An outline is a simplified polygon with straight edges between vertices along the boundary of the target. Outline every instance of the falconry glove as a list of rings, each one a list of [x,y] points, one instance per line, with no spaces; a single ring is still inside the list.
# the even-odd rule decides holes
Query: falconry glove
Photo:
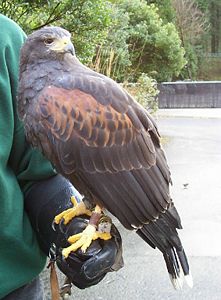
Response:
[[[46,180],[39,182],[32,186],[25,198],[25,207],[30,219],[32,225],[37,234],[37,237],[41,248],[47,255],[52,254],[59,268],[68,278],[71,282],[79,288],[83,289],[96,284],[102,280],[108,272],[116,271],[123,266],[122,253],[122,243],[120,235],[116,228],[112,223],[111,234],[112,238],[106,241],[98,239],[94,241],[85,253],[80,250],[71,253],[66,260],[62,255],[62,249],[69,244],[67,240],[70,235],[78,233],[84,230],[87,225],[89,220],[88,216],[80,216],[73,219],[65,226],[62,220],[58,225],[54,224],[54,230],[52,227],[54,216],[61,211],[72,206],[70,199],[73,194],[78,201],[81,201],[81,196],[73,186],[65,179],[62,176],[58,175]],[[50,251],[52,245],[52,251]]]

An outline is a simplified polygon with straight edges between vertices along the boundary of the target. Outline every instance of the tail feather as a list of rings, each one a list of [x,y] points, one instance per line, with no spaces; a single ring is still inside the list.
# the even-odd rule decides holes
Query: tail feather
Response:
[[[167,269],[172,283],[175,289],[182,289],[183,281],[185,278],[187,283],[191,288],[193,284],[188,261],[188,260],[179,237],[176,229],[179,219],[178,217],[178,222],[174,222],[174,217],[176,216],[177,212],[172,205],[167,212],[160,217],[157,221],[144,225],[141,229],[137,230],[137,232],[150,246],[154,248],[158,248],[163,254]],[[179,227],[181,229],[181,223]]]
[[[178,254],[179,261],[182,267],[184,275],[187,276],[185,275],[189,275],[190,271],[189,265],[188,262],[187,257],[184,250],[180,251],[177,251],[177,256]]]
[[[176,253],[174,249],[175,248],[171,248],[164,253],[163,254],[166,264],[167,268],[169,273],[172,277],[174,279],[178,277],[180,277],[180,269],[179,262],[178,262]]]
[[[171,282],[174,288],[178,290],[181,289],[182,289],[183,283],[183,276],[182,271],[181,271],[179,262],[176,251],[174,248],[172,248],[163,253],[164,259],[166,263],[167,268]]]

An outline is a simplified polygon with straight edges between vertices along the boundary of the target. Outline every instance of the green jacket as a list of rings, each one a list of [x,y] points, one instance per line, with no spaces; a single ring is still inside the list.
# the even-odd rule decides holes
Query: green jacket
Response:
[[[44,179],[54,174],[52,167],[42,156],[38,151],[31,148],[26,143],[22,124],[19,120],[16,111],[16,93],[18,76],[19,56],[20,48],[25,39],[25,34],[15,23],[4,16],[0,15],[0,119],[0,299],[15,289],[29,282],[40,273],[44,266],[46,257],[40,250],[35,236],[32,229],[27,215],[24,210],[24,194],[34,181]]]

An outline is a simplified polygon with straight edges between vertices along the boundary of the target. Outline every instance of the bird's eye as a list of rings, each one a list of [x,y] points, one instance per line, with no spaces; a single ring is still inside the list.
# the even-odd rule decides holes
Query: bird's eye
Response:
[[[54,39],[52,38],[48,38],[44,40],[44,43],[47,45],[49,45],[53,43],[54,41]]]

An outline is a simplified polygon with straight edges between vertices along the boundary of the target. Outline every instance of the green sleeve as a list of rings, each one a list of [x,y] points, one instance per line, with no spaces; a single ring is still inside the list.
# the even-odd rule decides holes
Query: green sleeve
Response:
[[[20,49],[25,40],[26,36],[19,26],[4,16],[0,14],[0,26],[1,30],[0,41],[0,47],[1,51],[0,58],[0,66],[1,70],[0,79],[0,86],[3,87],[0,92],[0,100],[2,104],[2,109],[4,109],[4,115],[0,121],[0,129],[9,137],[5,140],[4,151],[4,155],[9,154],[8,163],[15,174],[24,193],[36,180],[41,180],[49,177],[55,174],[55,172],[50,164],[42,155],[38,150],[31,148],[26,141],[22,122],[18,119],[17,110],[16,96],[18,81],[19,57]]]
[[[35,235],[31,226],[30,221],[24,207],[24,194],[32,184],[36,181],[50,177],[54,174],[53,168],[50,164],[38,151],[33,149],[26,143],[23,126],[17,115],[16,95],[18,79],[19,55],[20,49],[26,37],[21,28],[11,20],[0,14],[0,300],[14,290],[26,284],[36,277],[44,267],[46,258],[40,249]],[[33,205],[34,199],[30,198],[29,204]]]
[[[15,134],[13,146],[11,154],[11,165],[17,177],[17,179],[24,193],[27,192],[28,188],[36,181],[42,180],[50,177],[56,174],[55,170],[53,169],[51,164],[46,160],[40,152],[36,149],[30,148],[32,147],[26,143],[23,127]]]

